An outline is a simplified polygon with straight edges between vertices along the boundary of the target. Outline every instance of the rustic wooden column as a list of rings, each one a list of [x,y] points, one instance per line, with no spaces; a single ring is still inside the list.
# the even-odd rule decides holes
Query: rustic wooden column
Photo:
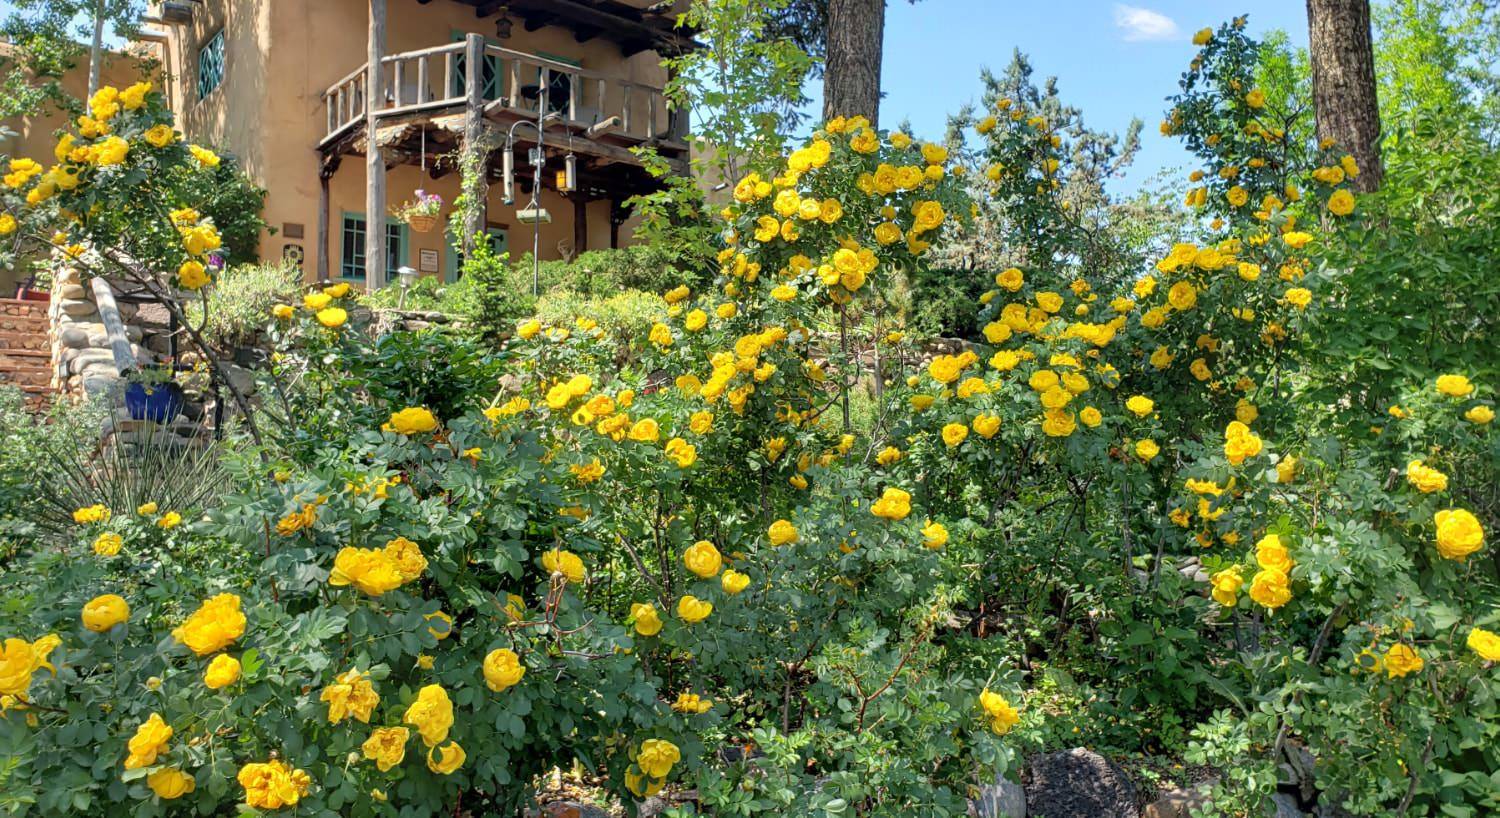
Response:
[[[366,170],[366,220],[365,263],[367,288],[373,291],[385,286],[386,258],[386,185],[384,157],[378,143],[378,111],[383,102],[383,60],[385,48],[386,18],[386,0],[369,0],[368,62],[366,73],[365,104]]]
[[[575,258],[588,250],[588,232],[587,201],[581,193],[574,192],[570,197],[572,199],[574,214],[574,224],[573,228],[574,250]]]
[[[472,205],[466,210],[461,242],[466,255],[471,252],[475,238],[484,232],[487,215],[488,147],[485,143],[483,113],[485,102],[483,95],[483,72],[485,45],[483,35],[468,33],[465,40],[465,82],[466,98],[462,152],[467,156],[473,153],[476,157],[476,172],[468,174],[460,181]]]
[[[320,284],[330,281],[329,256],[328,248],[330,220],[330,178],[337,165],[326,161],[321,164],[319,173],[320,187],[317,232],[317,277]]]

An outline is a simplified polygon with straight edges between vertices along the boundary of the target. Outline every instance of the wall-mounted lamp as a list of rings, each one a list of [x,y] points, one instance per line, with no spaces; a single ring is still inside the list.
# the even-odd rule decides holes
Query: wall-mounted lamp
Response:
[[[507,39],[511,37],[513,22],[509,16],[508,7],[501,7],[496,20],[495,33],[498,39]]]

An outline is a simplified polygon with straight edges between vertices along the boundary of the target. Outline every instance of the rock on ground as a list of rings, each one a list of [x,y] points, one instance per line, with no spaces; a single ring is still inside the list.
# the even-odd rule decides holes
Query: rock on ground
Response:
[[[1026,818],[1026,794],[1021,785],[1001,777],[993,783],[979,787],[977,797],[970,801],[969,815],[975,818]]]
[[[1025,789],[1028,814],[1037,818],[1138,818],[1134,785],[1122,769],[1099,754],[1082,748],[1070,750],[1035,756],[1030,759],[1029,779]]]

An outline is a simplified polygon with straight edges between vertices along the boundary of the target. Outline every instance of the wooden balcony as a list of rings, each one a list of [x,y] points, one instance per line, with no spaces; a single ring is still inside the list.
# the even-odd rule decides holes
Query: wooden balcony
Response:
[[[461,134],[463,117],[474,106],[483,118],[505,129],[518,120],[537,121],[539,109],[548,112],[547,139],[549,147],[568,142],[573,150],[609,161],[640,165],[628,148],[649,145],[686,169],[686,114],[668,108],[662,89],[535,55],[504,48],[473,38],[463,41],[387,56],[381,59],[383,98],[377,101],[378,143],[388,151],[406,137],[383,134],[394,126],[421,125],[422,131],[435,130]],[[366,62],[323,92],[327,130],[318,147],[327,157],[364,152],[368,75]],[[535,133],[526,127],[517,131],[518,140],[534,143]],[[480,64],[480,71],[469,71],[470,64]]]

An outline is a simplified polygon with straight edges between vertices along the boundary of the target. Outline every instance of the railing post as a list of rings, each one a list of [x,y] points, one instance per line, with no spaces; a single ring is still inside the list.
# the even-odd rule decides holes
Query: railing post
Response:
[[[429,60],[428,56],[424,55],[418,59],[417,74],[418,76],[417,103],[422,104],[429,102],[431,98],[429,86]]]
[[[647,139],[651,139],[655,138],[657,131],[656,126],[657,104],[656,106],[657,94],[653,91],[648,91],[647,96],[647,118],[646,135]]]
[[[578,118],[577,113],[579,93],[579,84],[582,78],[577,75],[569,75],[568,112],[568,122],[575,122]]]
[[[402,106],[402,101],[404,74],[404,61],[398,58],[393,63],[393,107],[398,108]]]
[[[633,89],[630,83],[622,82],[620,84],[622,99],[622,130],[624,134],[628,135],[632,133],[632,105]]]

